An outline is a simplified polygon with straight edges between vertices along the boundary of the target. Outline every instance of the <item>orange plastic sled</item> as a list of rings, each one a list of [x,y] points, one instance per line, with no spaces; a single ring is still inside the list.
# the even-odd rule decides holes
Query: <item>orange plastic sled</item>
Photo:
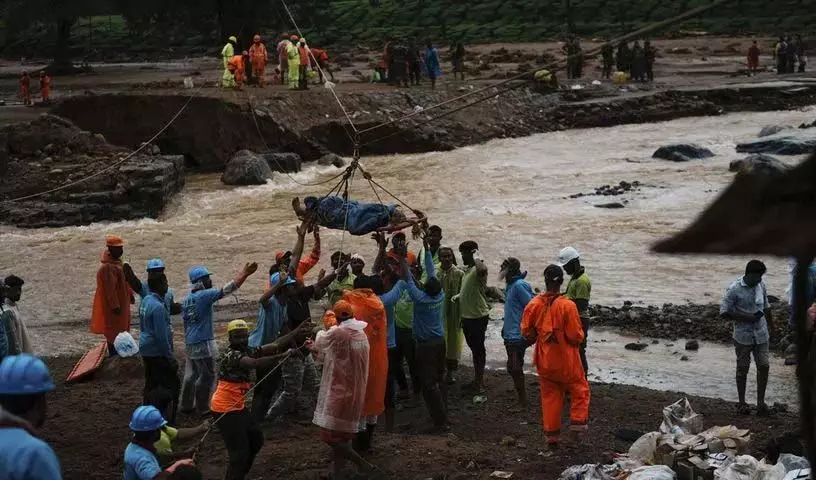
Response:
[[[75,365],[67,377],[64,383],[72,383],[77,382],[85,378],[99,369],[104,361],[108,356],[108,343],[104,341],[87,351]]]

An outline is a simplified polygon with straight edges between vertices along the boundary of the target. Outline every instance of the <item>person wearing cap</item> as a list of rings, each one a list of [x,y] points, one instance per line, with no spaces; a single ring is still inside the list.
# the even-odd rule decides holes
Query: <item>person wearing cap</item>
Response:
[[[286,56],[288,64],[287,66],[288,70],[288,88],[294,90],[299,88],[300,68],[300,54],[298,44],[298,35],[292,35],[290,43],[286,47]]]
[[[222,416],[216,424],[227,448],[229,460],[225,478],[229,480],[240,480],[245,478],[264,442],[264,436],[254,417],[246,407],[245,402],[252,380],[252,370],[264,369],[268,371],[277,366],[286,356],[294,354],[295,351],[288,348],[292,341],[302,344],[310,333],[314,325],[309,322],[303,322],[298,328],[270,343],[259,347],[250,347],[248,326],[245,320],[233,320],[227,326],[229,345],[221,355],[218,364],[218,382],[210,404],[211,411]],[[267,375],[256,377],[258,387],[266,381]]]
[[[424,247],[424,270],[428,276],[427,281],[420,287],[410,273],[407,259],[403,256],[403,279],[406,283],[406,289],[414,303],[413,316],[413,333],[415,344],[415,355],[419,379],[421,383],[421,390],[426,406],[436,429],[442,429],[447,427],[447,385],[445,381],[445,366],[446,362],[443,320],[444,295],[442,284],[437,277],[432,254],[426,239]]]
[[[299,41],[298,49],[299,53],[299,88],[303,90],[308,90],[308,82],[307,73],[310,64],[309,51],[305,38],[301,37]]]
[[[534,361],[539,377],[543,427],[545,440],[550,448],[555,449],[560,445],[560,437],[562,413],[565,394],[570,393],[570,430],[577,435],[587,430],[590,399],[589,385],[580,360],[579,347],[584,339],[583,330],[575,303],[560,293],[564,278],[564,273],[559,265],[549,265],[544,272],[546,290],[532,299],[524,310],[521,326],[521,333],[531,344],[535,343]]]
[[[367,472],[373,470],[373,466],[361,457],[351,446],[351,441],[356,436],[366,400],[367,381],[369,366],[369,341],[364,331],[368,324],[354,318],[354,309],[349,302],[342,300],[333,305],[332,314],[336,320],[336,325],[325,331],[319,332],[313,343],[307,342],[307,346],[323,365],[323,370],[317,404],[312,422],[320,428],[319,438],[332,449],[332,478],[342,478],[343,469],[346,461],[350,461],[363,471]]]
[[[173,331],[171,322],[170,313],[165,304],[164,299],[168,289],[167,280],[164,274],[152,275],[148,280],[150,295],[144,298],[139,309],[139,322],[140,326],[139,343],[139,351],[144,365],[145,383],[143,394],[145,400],[150,392],[159,386],[172,391],[174,400],[178,398],[181,388],[181,382],[178,376],[178,363],[174,355]],[[175,424],[177,407],[177,401],[174,401],[169,412],[170,421]]]
[[[427,239],[428,248],[431,252],[436,272],[440,272],[441,262],[439,258],[439,251],[441,247],[441,242],[443,237],[441,228],[437,225],[431,225],[428,229]],[[418,254],[418,259],[424,259],[425,248],[423,245]],[[428,276],[427,271],[423,271],[421,282],[427,281]]]
[[[504,319],[502,334],[507,354],[507,370],[513,380],[518,397],[519,404],[523,407],[527,407],[527,402],[523,367],[526,350],[529,345],[521,331],[521,322],[524,309],[534,296],[532,288],[525,280],[527,273],[521,271],[520,260],[510,257],[502,262],[500,277],[506,281],[504,312]]]
[[[124,463],[123,480],[147,480],[170,479],[177,468],[182,465],[192,465],[193,461],[189,459],[179,460],[165,470],[162,471],[154,445],[159,439],[161,435],[161,431],[168,423],[157,408],[153,406],[144,405],[136,408],[131,417],[129,427],[132,433],[132,439],[124,451]]]
[[[22,295],[22,288],[25,283],[23,279],[15,275],[8,275],[0,284],[5,286],[4,293],[0,294],[0,320],[4,325],[8,341],[7,351],[6,355],[15,355],[21,353],[33,353],[33,348],[28,335],[27,328],[18,309],[18,304]],[[4,355],[0,354],[0,358]]]
[[[316,224],[313,229],[313,234],[314,242],[313,247],[309,255],[297,262],[297,267],[294,274],[294,278],[303,285],[305,275],[319,263],[321,255],[321,241],[319,228]],[[267,289],[271,287],[272,283],[272,276],[281,272],[287,272],[290,268],[292,257],[292,251],[278,251],[275,256],[275,263],[270,269],[269,273],[270,277],[267,285]]]
[[[586,355],[586,351],[589,323],[589,316],[588,311],[591,292],[591,281],[580,262],[580,253],[573,247],[566,247],[559,252],[558,262],[564,270],[570,277],[565,293],[567,297],[575,302],[578,309],[584,331],[584,340],[581,345],[580,350],[581,362],[584,369],[585,373],[589,370]]]
[[[740,414],[750,414],[751,410],[746,401],[746,389],[752,354],[757,368],[757,403],[756,412],[758,416],[766,416],[775,412],[765,404],[765,394],[769,376],[769,346],[770,336],[767,322],[771,320],[771,312],[765,284],[762,278],[766,272],[766,266],[760,260],[751,260],[746,266],[744,275],[734,281],[728,286],[722,301],[720,312],[722,319],[733,322],[733,338],[736,355],[736,379],[739,402],[737,408]]]
[[[48,369],[41,359],[28,354],[20,354],[6,357],[0,363],[0,477],[14,479],[39,479],[58,480],[62,478],[59,461],[51,447],[46,443],[37,437],[37,430],[43,426],[46,419],[47,402],[46,394],[55,390],[55,385]]]
[[[124,275],[123,264],[121,259],[124,251],[124,240],[119,236],[109,234],[106,238],[106,248],[102,255],[101,264],[96,277],[97,283],[92,310],[90,332],[104,335],[109,347],[109,353],[112,357],[117,354],[113,342],[119,333],[129,331],[131,295],[129,285]]]
[[[283,33],[281,36],[276,48],[279,62],[278,68],[280,75],[281,84],[285,85],[288,79],[288,63],[287,48],[290,42],[290,33]]]
[[[219,288],[214,288],[210,273],[205,266],[192,267],[188,275],[191,286],[191,292],[182,302],[182,315],[184,326],[184,339],[186,356],[185,373],[181,393],[180,407],[183,412],[191,412],[195,410],[202,414],[208,413],[210,396],[215,379],[215,358],[217,354],[214,331],[213,308],[215,303],[238,290],[250,276],[256,272],[258,267],[257,263],[246,263],[230,282]]]
[[[465,387],[480,393],[484,392],[483,381],[486,357],[485,339],[490,310],[487,300],[486,293],[488,270],[478,251],[478,244],[474,241],[464,241],[459,247],[465,269],[460,294],[452,299],[459,302],[462,321],[462,326],[466,342],[472,353],[474,368],[474,381]]]
[[[443,309],[443,326],[445,334],[446,370],[446,383],[450,385],[456,382],[455,375],[459,365],[464,339],[459,302],[452,299],[460,294],[464,271],[457,266],[454,252],[452,248],[445,246],[440,246],[438,252],[440,262],[438,273],[439,280],[441,281],[445,297]]]
[[[337,275],[335,279],[327,288],[328,302],[332,305],[341,299],[344,293],[347,291],[353,290],[356,277],[354,274],[349,272],[349,268],[341,268],[343,265],[350,264],[350,257],[339,251],[335,251],[331,257],[331,266],[337,271]]]
[[[135,274],[129,263],[125,263],[123,266],[125,277],[133,291],[142,299],[150,295],[150,290],[147,281],[140,280]],[[146,271],[148,278],[155,275],[163,275],[165,271],[165,263],[159,258],[154,258],[147,261],[146,266]],[[166,305],[172,316],[181,313],[181,305],[175,301],[175,294],[173,290],[168,288],[167,292],[164,299]]]
[[[233,72],[231,69],[231,62],[235,54],[235,48],[237,45],[237,38],[234,36],[230,36],[221,51],[221,55],[223,63],[224,71],[222,77],[222,87],[227,88],[232,88],[236,86]]]

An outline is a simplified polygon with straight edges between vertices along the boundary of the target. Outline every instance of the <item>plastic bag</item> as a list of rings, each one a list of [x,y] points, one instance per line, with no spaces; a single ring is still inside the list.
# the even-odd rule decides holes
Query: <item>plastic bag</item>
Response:
[[[767,465],[764,461],[760,461],[757,473],[756,480],[784,480],[786,473],[785,467],[780,463],[775,464],[777,465]]]
[[[759,467],[759,463],[754,457],[747,455],[742,455],[737,457],[733,463],[715,470],[714,474],[714,478],[718,480],[755,480]]]
[[[613,480],[613,477],[604,472],[601,465],[597,464],[586,464],[582,465],[575,465],[568,468],[561,473],[559,480]]]
[[[138,344],[128,331],[118,333],[114,341],[114,346],[117,353],[120,357],[126,358],[138,354],[139,350]]]
[[[687,398],[682,399],[664,408],[663,413],[664,419],[660,427],[661,433],[672,433],[672,428],[675,426],[679,427],[685,434],[697,434],[701,432],[703,428],[703,416],[695,413],[687,399]]]
[[[784,453],[779,455],[778,464],[781,464],[784,468],[786,473],[793,470],[810,468],[809,461],[805,458],[790,454]]]
[[[651,432],[643,435],[630,446],[628,454],[631,459],[637,460],[643,463],[654,463],[655,459],[655,455],[657,448],[657,440],[661,437],[661,433],[657,432]]]
[[[627,478],[627,480],[673,480],[677,478],[675,473],[670,467],[663,465],[657,465],[655,466],[646,466],[635,469],[631,473]]]

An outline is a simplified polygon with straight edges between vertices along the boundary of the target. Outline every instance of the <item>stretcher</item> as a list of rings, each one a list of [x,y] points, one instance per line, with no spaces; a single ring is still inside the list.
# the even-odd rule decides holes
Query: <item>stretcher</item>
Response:
[[[104,361],[108,356],[108,343],[104,341],[87,351],[74,366],[66,378],[64,383],[74,383],[86,378],[98,370],[102,365]]]

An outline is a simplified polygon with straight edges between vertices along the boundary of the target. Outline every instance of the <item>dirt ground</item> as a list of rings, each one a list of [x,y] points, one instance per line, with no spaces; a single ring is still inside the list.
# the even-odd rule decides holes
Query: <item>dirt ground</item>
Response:
[[[452,387],[449,398],[452,428],[449,434],[431,435],[420,433],[431,424],[424,407],[402,406],[398,416],[396,432],[391,434],[377,431],[369,460],[379,466],[389,479],[486,479],[496,470],[513,472],[513,479],[554,479],[569,465],[602,462],[612,452],[626,451],[630,443],[615,439],[616,429],[631,429],[644,432],[656,429],[661,421],[663,407],[681,398],[683,394],[610,384],[593,384],[589,433],[581,443],[570,443],[553,455],[541,453],[545,450],[541,428],[537,379],[528,377],[528,396],[531,400],[531,409],[523,412],[517,409],[512,384],[507,376],[490,372],[487,379],[488,402],[477,406],[456,386]],[[143,380],[139,367],[109,370],[99,379],[67,387],[59,382],[78,358],[62,357],[46,359],[59,385],[57,391],[49,395],[49,415],[41,434],[54,448],[62,463],[64,479],[121,479],[123,451],[128,441],[127,425],[131,411],[139,404]],[[311,410],[305,407],[297,419],[287,424],[264,425],[266,442],[248,478],[317,479],[328,467],[328,448],[317,439],[317,428],[311,424]],[[759,453],[769,439],[797,429],[799,420],[796,414],[781,414],[772,418],[738,416],[732,403],[707,398],[690,398],[693,408],[705,416],[705,426],[733,424],[752,431],[752,453]],[[214,430],[204,443],[197,462],[207,479],[223,478],[227,456],[219,434]],[[462,370],[460,384],[469,379],[470,370]],[[192,419],[181,418],[182,425],[192,425]]]

